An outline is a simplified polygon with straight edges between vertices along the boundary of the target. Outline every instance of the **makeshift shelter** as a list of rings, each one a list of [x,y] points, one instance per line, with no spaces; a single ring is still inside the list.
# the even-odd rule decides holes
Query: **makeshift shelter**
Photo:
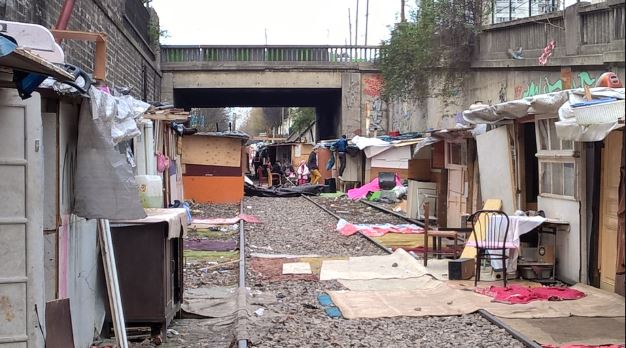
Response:
[[[493,105],[475,105],[463,113],[469,123],[493,125],[476,136],[482,199],[497,198],[502,200],[506,212],[511,214],[518,210],[544,211],[547,218],[562,222],[561,228],[555,228],[557,277],[569,281],[579,281],[623,293],[624,252],[623,248],[624,156],[623,108],[624,89],[604,88],[592,88],[589,93],[595,100],[612,96],[614,101],[595,104],[591,119],[580,118],[574,104],[580,102],[585,93],[583,89],[546,94]],[[613,109],[611,103],[621,103],[621,108]]]
[[[243,173],[246,159],[244,155],[245,151],[244,145],[248,138],[246,134],[238,132],[207,132],[183,137],[182,155],[183,189],[185,199],[200,202],[225,203],[236,203],[242,200],[244,192],[244,182]]]
[[[285,142],[283,143],[276,143],[267,145],[270,162],[274,163],[278,160],[282,165],[291,164],[296,168],[302,160],[307,161],[309,155],[313,148],[314,144],[291,142]]]

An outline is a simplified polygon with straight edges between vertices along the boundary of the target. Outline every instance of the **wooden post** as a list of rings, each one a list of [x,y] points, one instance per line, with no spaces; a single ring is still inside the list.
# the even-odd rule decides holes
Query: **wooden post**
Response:
[[[560,75],[561,79],[563,82],[563,90],[567,90],[572,88],[572,82],[571,78],[572,72],[571,67],[561,67]]]

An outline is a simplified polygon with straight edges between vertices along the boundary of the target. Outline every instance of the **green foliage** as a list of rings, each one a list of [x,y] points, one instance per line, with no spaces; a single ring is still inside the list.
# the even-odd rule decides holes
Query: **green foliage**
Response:
[[[316,118],[315,108],[305,108],[295,107],[290,109],[290,113],[295,118],[289,130],[289,134],[299,133],[305,130]]]
[[[417,11],[412,13],[410,21],[397,24],[392,30],[390,38],[382,43],[381,54],[381,69],[383,77],[383,96],[388,99],[394,98],[403,99],[416,98],[420,100],[433,96],[449,97],[457,91],[463,82],[463,77],[469,68],[475,37],[480,26],[482,6],[480,0],[421,0]]]

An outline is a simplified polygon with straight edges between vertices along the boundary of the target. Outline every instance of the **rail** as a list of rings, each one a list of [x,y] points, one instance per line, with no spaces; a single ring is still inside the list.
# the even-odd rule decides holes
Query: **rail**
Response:
[[[358,63],[362,62],[373,63],[380,59],[380,46],[307,46],[273,45],[217,46],[202,45],[198,46],[174,45],[172,46],[161,46],[161,57],[162,63],[185,63],[208,62],[315,62],[344,64],[345,63]]]

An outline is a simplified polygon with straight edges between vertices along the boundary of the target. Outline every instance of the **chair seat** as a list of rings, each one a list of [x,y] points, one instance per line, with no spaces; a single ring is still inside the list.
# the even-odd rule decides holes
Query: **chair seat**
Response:
[[[465,244],[468,246],[483,249],[502,249],[503,247],[502,243],[500,242],[486,242],[482,241],[477,244],[475,240],[470,240]],[[507,249],[516,249],[519,247],[518,246],[511,242],[508,242],[504,243],[504,248]]]

